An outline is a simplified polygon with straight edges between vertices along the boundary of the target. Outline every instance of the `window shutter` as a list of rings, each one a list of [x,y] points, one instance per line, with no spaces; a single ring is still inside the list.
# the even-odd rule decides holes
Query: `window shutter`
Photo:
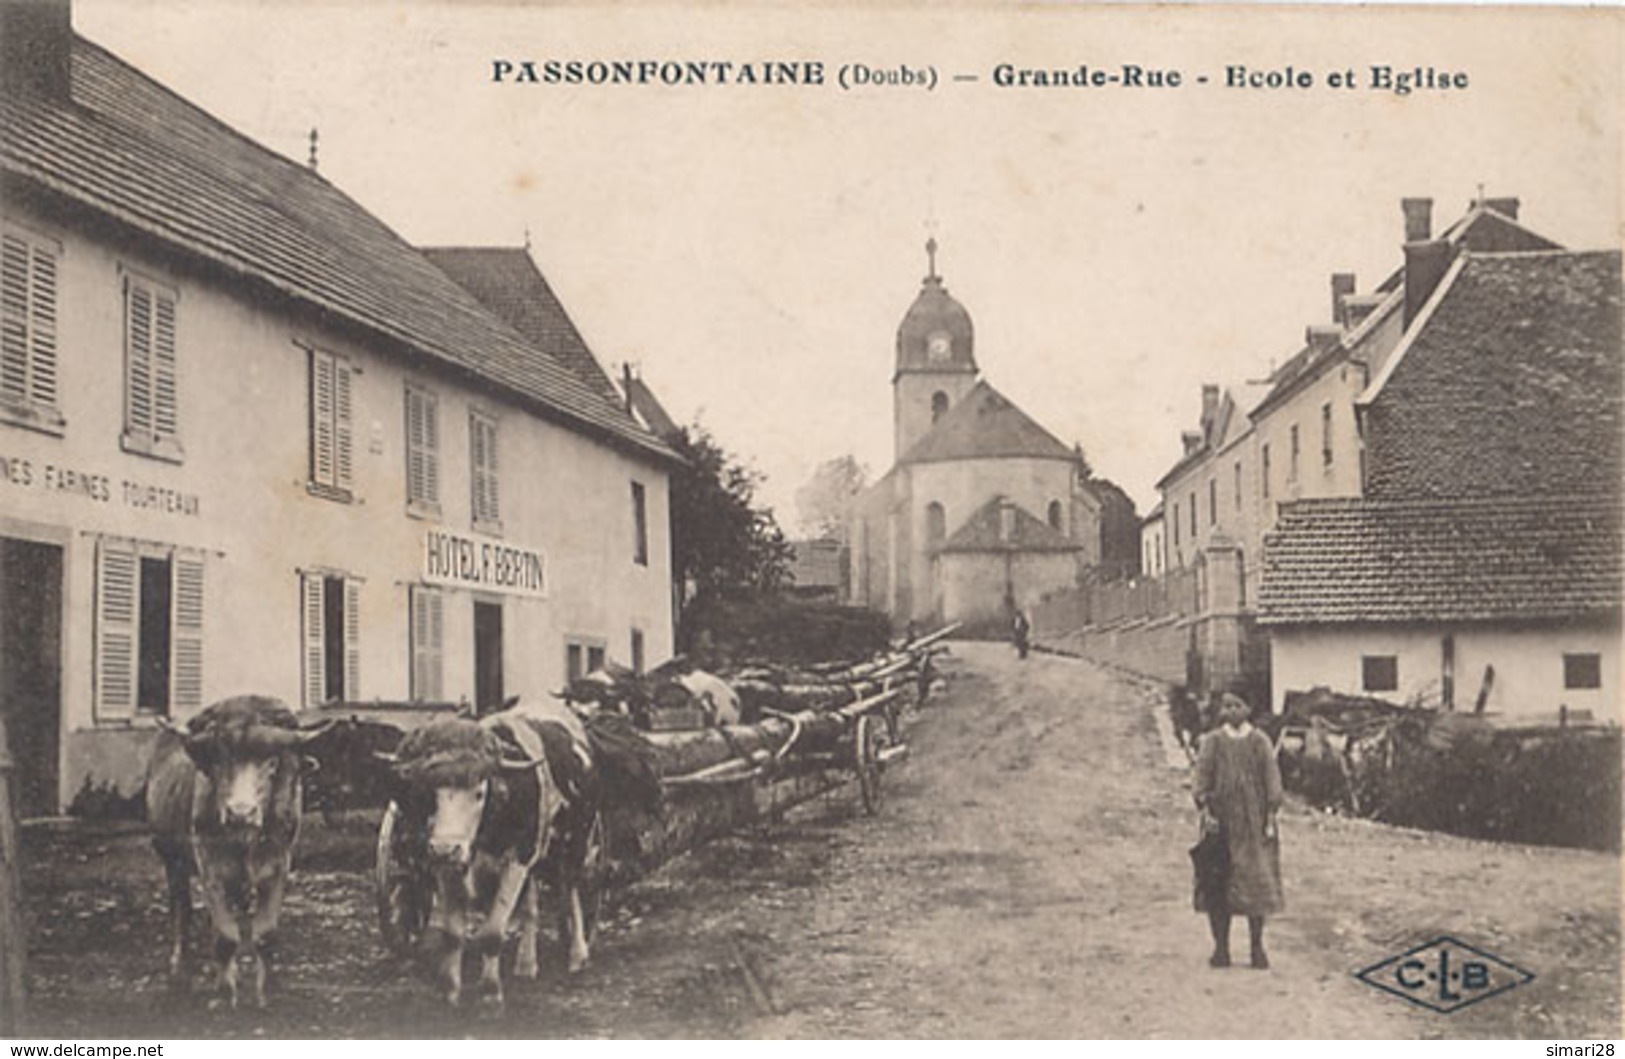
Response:
[[[422,395],[409,387],[406,391],[407,465],[407,493],[409,502],[425,502],[424,442],[424,399]]]
[[[431,395],[421,395],[424,404],[423,411],[423,461],[424,501],[437,506],[439,501],[438,482],[438,401]]]
[[[331,484],[348,491],[352,484],[352,370],[350,365],[334,357],[332,365],[334,404],[333,442],[334,446],[334,478]]]
[[[135,681],[139,558],[133,546],[104,539],[98,549],[96,619],[96,715],[101,720],[129,718],[135,711]]]
[[[154,308],[153,361],[153,431],[158,438],[175,438],[178,433],[178,399],[176,345],[176,306],[173,296],[159,292],[153,295]]]
[[[497,434],[496,422],[488,420],[483,423],[487,435],[485,448],[487,472],[486,499],[486,519],[494,523],[500,521],[499,484],[499,468]]]
[[[7,232],[0,241],[0,396],[54,406],[58,397],[56,327],[57,305],[57,265],[54,251]]]
[[[477,521],[483,521],[485,517],[485,438],[483,430],[483,422],[477,415],[470,419],[471,472],[472,494],[472,517]]]
[[[58,397],[56,324],[57,310],[57,271],[55,255],[37,245],[32,252],[33,278],[30,318],[32,357],[29,397],[35,402],[55,406]]]
[[[311,356],[311,470],[313,481],[321,485],[334,485],[334,446],[333,423],[334,395],[334,363],[332,357],[317,351],[312,351]]]
[[[359,612],[359,582],[347,579],[344,583],[344,695],[347,700],[360,699],[359,670],[359,647],[360,635]]]
[[[151,292],[143,285],[126,279],[126,429],[144,439],[150,439],[153,433],[153,366],[152,343],[153,329]]]
[[[412,588],[411,610],[413,630],[413,698],[422,701],[439,700],[443,695],[443,595],[436,590],[424,587]]]
[[[28,394],[28,364],[29,246],[26,241],[7,233],[0,244],[0,396],[25,399]]]
[[[324,577],[316,574],[306,574],[301,577],[302,639],[304,658],[304,685],[305,707],[319,706],[325,699],[324,604],[323,594]]]
[[[204,572],[202,557],[177,555],[172,562],[173,575],[172,676],[173,685],[171,701],[178,710],[189,712],[201,708],[203,700]]]

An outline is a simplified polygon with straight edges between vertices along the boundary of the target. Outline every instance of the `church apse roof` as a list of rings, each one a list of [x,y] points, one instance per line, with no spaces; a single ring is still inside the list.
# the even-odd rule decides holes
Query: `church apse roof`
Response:
[[[1082,544],[1067,537],[1028,511],[1004,497],[995,497],[980,508],[937,549],[938,553],[997,552],[1071,552],[1081,550]],[[1011,518],[1007,527],[1004,523],[1003,511],[1010,510]]]
[[[899,464],[935,462],[970,459],[1005,458],[1077,459],[1073,451],[983,379],[946,412],[918,442],[899,459]]]

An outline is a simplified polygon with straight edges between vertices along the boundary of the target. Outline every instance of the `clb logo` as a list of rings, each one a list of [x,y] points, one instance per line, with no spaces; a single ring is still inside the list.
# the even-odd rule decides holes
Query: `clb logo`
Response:
[[[1358,972],[1356,977],[1370,985],[1435,1011],[1448,1014],[1474,1003],[1518,987],[1532,980],[1535,975],[1446,934]]]

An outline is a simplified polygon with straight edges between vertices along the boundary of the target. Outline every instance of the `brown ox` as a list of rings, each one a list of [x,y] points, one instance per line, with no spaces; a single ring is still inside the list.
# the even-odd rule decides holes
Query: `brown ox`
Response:
[[[392,760],[397,783],[394,855],[400,863],[421,865],[423,887],[432,893],[423,944],[445,998],[454,1006],[461,1000],[463,951],[467,943],[481,959],[480,992],[500,1006],[504,999],[498,959],[511,917],[519,913],[520,937],[514,972],[521,978],[537,977],[536,882],[550,883],[561,905],[561,932],[568,938],[569,970],[575,973],[586,963],[598,882],[596,871],[603,846],[598,777],[586,732],[577,716],[558,703],[520,705],[477,721],[460,717],[437,721],[407,735]]]
[[[238,696],[213,704],[181,729],[166,728],[159,736],[148,772],[146,806],[154,846],[166,869],[173,934],[170,975],[181,975],[191,914],[190,880],[195,871],[214,932],[214,954],[222,982],[233,1007],[238,1003],[237,955],[245,949],[253,958],[255,1004],[264,1006],[266,969],[264,954],[267,938],[276,928],[301,812],[300,750],[318,731],[299,732],[294,714],[278,700],[256,696]]]

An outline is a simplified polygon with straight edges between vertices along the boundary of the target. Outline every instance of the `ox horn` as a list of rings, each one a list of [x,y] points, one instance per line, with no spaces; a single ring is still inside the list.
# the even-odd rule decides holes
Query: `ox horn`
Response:
[[[372,756],[379,761],[392,766],[398,765],[401,759],[398,753],[379,751],[373,751]]]
[[[545,757],[537,759],[523,758],[518,760],[504,759],[499,761],[500,768],[505,771],[512,772],[521,772],[540,768],[546,765]]]

